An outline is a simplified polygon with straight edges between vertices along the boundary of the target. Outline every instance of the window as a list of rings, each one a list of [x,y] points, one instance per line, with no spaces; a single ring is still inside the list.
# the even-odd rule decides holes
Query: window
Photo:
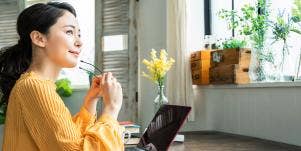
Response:
[[[11,0],[9,1],[0,1],[0,48],[7,46],[9,46],[17,43],[18,36],[16,32],[16,22],[18,11],[19,11],[18,2],[17,0]]]
[[[281,64],[283,52],[282,54],[283,42],[282,40],[275,42],[273,31],[273,23],[277,21],[277,15],[282,14],[282,17],[286,23],[290,17],[294,16],[292,12],[293,8],[298,8],[295,4],[297,2],[301,3],[301,0],[290,0],[286,1],[272,0],[267,0],[268,6],[269,4],[269,9],[270,15],[267,22],[268,22],[267,40],[265,45],[267,49],[271,52],[274,58],[274,62],[267,66],[262,67],[267,71],[274,74],[281,74],[287,77],[291,78],[295,76],[298,68],[300,57],[301,44],[299,41],[301,40],[301,36],[291,31],[287,39],[288,49],[288,53],[284,56],[286,56],[283,64],[283,70],[280,70],[279,67]],[[216,39],[221,39],[230,38],[233,34],[237,38],[241,37],[237,31],[229,30],[227,22],[219,17],[218,13],[221,9],[232,10],[237,11],[239,15],[243,7],[247,4],[255,6],[258,1],[248,0],[244,1],[238,0],[227,0],[223,1],[215,0],[211,0],[211,19],[212,23],[211,26],[212,34]],[[295,28],[300,30],[301,26],[300,22],[296,24],[294,24]],[[274,81],[278,81],[281,79],[271,79]]]
[[[104,36],[103,39],[103,51],[111,51],[124,50],[128,49],[128,36],[126,35],[112,35],[110,36]]]
[[[289,51],[286,58],[284,62],[284,74],[286,75],[290,75],[294,76],[296,74],[298,66],[298,63],[300,55],[301,46],[300,39],[301,41],[301,36],[293,32],[291,32],[289,36],[287,41],[288,43]],[[278,15],[283,14],[283,18],[284,18],[286,22],[289,18],[289,17],[293,16],[292,9],[296,7],[294,4],[295,1],[297,1],[301,2],[300,0],[289,0],[285,1],[270,0],[271,6],[270,5],[271,13],[271,17],[270,17],[272,21],[276,21],[277,14]],[[274,50],[278,50],[282,48],[283,47],[283,43],[281,42],[277,42],[272,45],[272,49]],[[275,60],[281,60],[281,53],[276,53],[275,56]],[[298,25],[299,31],[301,26],[299,26]],[[270,39],[270,42],[274,41]]]
[[[202,6],[203,1],[199,0],[190,0],[188,1],[187,2],[187,18],[186,23],[187,21],[186,28],[186,35],[187,49],[188,51],[199,50],[203,44],[202,45],[202,40],[204,36],[203,34],[205,31],[205,25],[202,23],[204,23],[202,19],[203,19],[204,14],[201,14],[205,11],[201,11],[199,10],[203,10],[204,7],[200,9],[199,6]]]
[[[231,10],[232,8],[232,0],[222,0],[224,1],[216,0],[211,0],[211,17],[212,22],[211,26],[212,34],[213,35],[218,39],[222,39],[227,37],[231,37],[233,32],[226,27],[228,26],[226,21],[220,19],[217,15],[219,10],[224,9]]]

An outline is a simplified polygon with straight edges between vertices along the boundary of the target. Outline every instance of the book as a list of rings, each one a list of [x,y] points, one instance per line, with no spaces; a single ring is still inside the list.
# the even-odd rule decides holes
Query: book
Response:
[[[140,125],[138,125],[130,121],[123,121],[118,123],[125,128],[125,130],[132,134],[139,134],[140,132]]]
[[[139,143],[140,139],[141,138],[135,135],[132,135],[130,139],[128,140],[126,139],[124,144],[127,146],[133,145],[137,145]]]

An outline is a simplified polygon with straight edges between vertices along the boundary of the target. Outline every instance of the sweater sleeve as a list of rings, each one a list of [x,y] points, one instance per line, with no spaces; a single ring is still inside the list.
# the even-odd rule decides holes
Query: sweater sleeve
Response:
[[[96,116],[91,114],[87,111],[85,107],[81,107],[80,111],[75,115],[72,119],[75,124],[81,131],[81,133],[84,133],[88,127],[89,127],[95,124]]]
[[[22,99],[21,106],[25,124],[29,131],[39,150],[73,150],[94,151],[98,151],[102,150],[106,151],[113,150],[115,151],[124,150],[124,146],[121,137],[122,128],[119,125],[117,121],[108,115],[104,115],[99,118],[95,124],[92,122],[93,118],[88,115],[86,111],[82,108],[78,115],[73,120],[69,111],[65,106],[63,102],[56,92],[54,85],[48,81],[44,81],[36,79],[23,80],[25,81],[20,86],[18,90],[19,95]]]

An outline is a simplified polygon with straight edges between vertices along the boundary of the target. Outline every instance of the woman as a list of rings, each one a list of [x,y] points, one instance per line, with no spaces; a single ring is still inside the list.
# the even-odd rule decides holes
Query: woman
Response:
[[[53,151],[64,150],[112,150],[116,151],[125,149],[121,138],[122,129],[116,120],[122,104],[122,90],[120,85],[110,72],[94,78],[92,85],[84,99],[84,103],[79,112],[76,116],[72,118],[70,113],[56,92],[54,82],[62,68],[76,67],[78,56],[81,50],[80,32],[76,18],[75,10],[69,4],[65,3],[52,2],[45,4],[36,4],[23,10],[17,19],[17,31],[20,37],[17,45],[4,49],[0,55],[0,84],[3,95],[2,102],[8,104],[6,115],[5,128],[3,147],[3,151],[18,150],[24,150],[28,151],[41,150],[45,151],[49,150]],[[102,112],[101,117],[96,120],[96,105],[99,97],[103,97],[104,103],[104,108]]]

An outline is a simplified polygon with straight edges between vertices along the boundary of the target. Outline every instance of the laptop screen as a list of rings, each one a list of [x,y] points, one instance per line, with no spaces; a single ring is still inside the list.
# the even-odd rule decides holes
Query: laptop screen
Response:
[[[184,106],[168,105],[163,105],[157,112],[145,131],[138,144],[138,147],[141,148],[148,150],[154,151],[159,150],[167,150],[172,141],[176,135],[178,131],[187,117],[191,109],[191,107]]]

